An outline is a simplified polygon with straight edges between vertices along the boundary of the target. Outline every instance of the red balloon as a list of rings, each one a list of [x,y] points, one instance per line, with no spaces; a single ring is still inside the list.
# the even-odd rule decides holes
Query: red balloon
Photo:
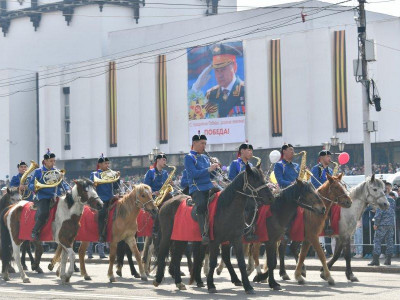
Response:
[[[343,165],[348,163],[350,158],[349,154],[345,152],[341,153],[338,157],[338,161],[340,165]]]

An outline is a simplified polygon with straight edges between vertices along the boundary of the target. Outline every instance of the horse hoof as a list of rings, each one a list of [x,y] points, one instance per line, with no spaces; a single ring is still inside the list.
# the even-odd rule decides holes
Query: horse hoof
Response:
[[[54,269],[54,265],[50,263],[48,266],[48,270],[52,271]]]
[[[140,274],[136,273],[132,275],[135,277],[133,278],[141,278]],[[147,277],[147,274],[146,275]]]
[[[182,283],[178,283],[177,285],[176,283],[176,287],[180,290],[186,290],[186,286]]]
[[[42,267],[37,267],[35,271],[39,274],[43,274],[44,273],[42,269],[40,268]]]
[[[153,284],[156,288],[157,287],[161,284],[160,283],[156,281],[156,279],[153,280]]]
[[[305,270],[301,272],[301,275],[304,277],[308,276],[307,275]]]
[[[24,278],[23,281],[23,283],[30,283],[30,281],[31,283],[30,278]]]
[[[6,281],[10,281],[10,278],[7,276],[3,276],[3,280]]]
[[[327,279],[324,273],[325,272],[321,272],[320,275],[321,278],[326,281]]]
[[[350,278],[350,281],[353,282],[359,282],[358,278],[354,276]]]
[[[28,267],[25,265],[23,265],[23,270],[26,271],[28,270]],[[10,273],[13,273],[11,272],[10,271],[9,269],[9,272]]]
[[[57,269],[56,274],[57,277],[61,276],[60,275],[60,271],[61,270]]]
[[[122,277],[122,274],[121,270],[117,270],[116,273],[119,277]]]
[[[290,277],[286,274],[285,274],[281,276],[282,280],[286,281],[290,280]]]
[[[11,266],[9,266],[8,269],[8,273],[16,273],[15,269]]]
[[[111,276],[109,279],[110,283],[112,283],[116,282],[116,280],[114,276]]]
[[[180,275],[182,276],[186,276],[184,272],[182,271],[180,271]]]
[[[71,282],[70,281],[71,276],[66,276],[65,281],[67,283]]]
[[[74,266],[74,272],[80,272],[80,269],[78,267]]]
[[[216,272],[217,275],[221,275],[222,271],[222,270],[217,269]]]
[[[271,288],[275,291],[283,290],[282,289],[280,285],[279,285],[277,285]]]
[[[261,281],[258,274],[253,278],[253,282],[255,282],[259,283]]]
[[[202,282],[198,282],[197,285],[198,288],[202,288],[205,287],[204,283]]]
[[[84,278],[84,280],[92,280],[90,276],[89,275],[85,275]]]
[[[255,294],[255,293],[254,289],[250,289],[245,291],[247,293],[245,294],[250,294],[251,295]]]
[[[217,289],[215,288],[209,288],[208,291],[208,293],[213,293],[211,294],[217,293]]]
[[[329,278],[328,281],[329,285],[334,286],[335,284],[335,282],[333,278]]]
[[[268,280],[266,279],[264,280],[262,280],[261,283],[268,283]]]
[[[236,286],[243,286],[242,282],[240,280],[236,282],[234,282],[232,283]]]
[[[148,280],[147,276],[144,275],[140,277],[142,281],[148,281]]]
[[[296,277],[296,279],[298,283],[298,284],[302,285],[305,284],[305,281],[303,277],[301,275],[300,277]]]

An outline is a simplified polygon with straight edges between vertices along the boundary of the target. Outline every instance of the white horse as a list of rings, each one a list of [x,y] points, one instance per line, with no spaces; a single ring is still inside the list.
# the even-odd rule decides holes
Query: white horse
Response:
[[[58,203],[54,221],[52,225],[53,240],[62,246],[61,273],[62,284],[68,282],[74,270],[75,254],[72,247],[80,226],[80,220],[84,206],[87,204],[94,208],[98,208],[103,205],[95,190],[92,181],[85,179],[75,180],[75,185],[72,189],[72,192],[60,198]],[[23,242],[19,237],[20,218],[23,208],[29,201],[21,201],[11,206],[1,216],[1,236],[3,249],[2,258],[2,265],[7,266],[11,259],[12,253],[24,283],[29,283],[30,279],[25,273],[21,264],[20,251],[20,247]],[[8,269],[3,267],[3,278],[5,281],[9,280]],[[68,272],[65,273],[68,256],[70,261]]]
[[[350,246],[351,238],[354,234],[356,229],[357,221],[361,219],[363,213],[367,206],[370,205],[376,208],[386,209],[389,207],[389,203],[385,195],[385,185],[382,180],[375,178],[375,174],[369,177],[363,182],[351,189],[350,196],[353,202],[352,206],[349,208],[342,208],[340,216],[339,227],[339,236],[338,236],[334,254],[330,261],[327,263],[329,270],[340,256],[343,250],[343,252],[346,262],[346,275],[347,279],[353,282],[358,282],[358,279],[353,275],[351,267],[351,248]]]

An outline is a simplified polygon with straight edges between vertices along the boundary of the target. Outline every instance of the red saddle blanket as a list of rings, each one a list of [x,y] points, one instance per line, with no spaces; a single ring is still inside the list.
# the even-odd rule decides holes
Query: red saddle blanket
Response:
[[[290,230],[290,237],[292,241],[299,241],[299,242],[304,240],[304,209],[302,208],[298,208],[297,213],[297,215],[294,221]],[[339,224],[341,208],[339,205],[333,205],[331,208],[331,226],[333,230],[334,234],[332,235],[338,235],[339,233]],[[320,236],[325,236],[324,231],[320,232]]]
[[[192,218],[192,214],[193,206],[188,206],[184,199],[179,206],[177,211],[175,215],[173,229],[171,237],[171,240],[184,241],[191,241],[193,242],[202,240],[200,231],[198,223]],[[216,212],[217,205],[220,192],[217,192],[208,206],[210,235],[210,239],[214,239],[213,229],[214,223],[214,219]]]
[[[78,232],[76,239],[77,241],[81,241],[96,242],[99,240],[98,225],[98,212],[95,210],[87,206],[85,206],[80,222],[81,226]],[[152,234],[153,220],[150,214],[142,210],[140,210],[137,220],[138,224],[138,229],[137,236],[151,236]],[[106,230],[107,232],[106,239],[109,243],[112,239],[112,229],[113,219],[116,207],[114,204],[109,211],[107,226]]]
[[[250,243],[259,242],[265,242],[269,240],[268,232],[266,224],[266,220],[272,215],[270,207],[270,205],[262,205],[259,209],[256,223],[255,234],[257,235],[258,239],[257,241],[253,241]],[[243,241],[246,243],[248,242]]]
[[[31,236],[33,228],[35,224],[35,220],[36,210],[31,209],[34,204],[33,202],[29,202],[24,205],[20,218],[19,240],[32,240]],[[53,241],[52,223],[55,219],[55,216],[57,208],[58,202],[56,202],[54,206],[51,208],[49,217],[47,223],[43,227],[40,234],[40,241]]]

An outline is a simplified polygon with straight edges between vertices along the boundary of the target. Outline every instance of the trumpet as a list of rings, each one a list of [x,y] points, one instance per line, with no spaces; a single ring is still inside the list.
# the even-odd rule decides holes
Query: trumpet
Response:
[[[204,154],[209,158],[210,162],[214,164],[215,163],[220,165],[221,164],[217,157],[211,157],[209,153],[205,150],[204,149]],[[223,180],[227,182],[231,182],[227,176],[225,175],[220,167],[219,167],[213,172],[215,172],[222,177]]]
[[[120,175],[119,172],[111,170],[112,169],[107,169],[107,170],[102,172],[100,176],[100,179],[98,176],[94,175],[94,182],[95,186],[103,184],[112,183],[113,183],[119,180],[120,179]]]

